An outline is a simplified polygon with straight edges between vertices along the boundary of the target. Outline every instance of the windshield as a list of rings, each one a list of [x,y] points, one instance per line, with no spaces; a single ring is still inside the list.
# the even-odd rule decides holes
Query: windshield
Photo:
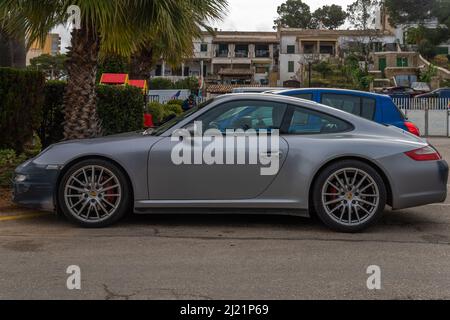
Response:
[[[184,120],[190,116],[203,108],[207,106],[215,100],[211,99],[199,105],[198,106],[191,109],[179,116],[170,120],[159,127],[155,129],[151,129],[147,130],[144,134],[155,136],[158,136]]]

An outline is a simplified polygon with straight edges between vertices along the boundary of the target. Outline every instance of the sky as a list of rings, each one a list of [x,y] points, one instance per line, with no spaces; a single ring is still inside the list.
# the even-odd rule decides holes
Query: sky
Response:
[[[217,22],[212,25],[223,31],[273,31],[273,22],[277,16],[277,7],[286,0],[229,0],[229,9],[223,21]],[[334,4],[341,5],[344,9],[355,0],[304,0],[311,8],[311,12],[322,6]],[[63,52],[65,52],[64,48],[68,46],[70,39],[68,30],[63,27],[60,27],[55,31],[61,34],[62,38],[62,44]]]

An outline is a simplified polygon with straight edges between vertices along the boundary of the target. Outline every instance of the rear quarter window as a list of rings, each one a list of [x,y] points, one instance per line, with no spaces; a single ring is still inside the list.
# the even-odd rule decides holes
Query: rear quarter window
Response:
[[[328,106],[362,117],[369,120],[374,120],[375,116],[376,106],[376,99],[372,98],[363,97],[356,95],[349,94],[345,94],[323,93],[321,96],[321,103]]]

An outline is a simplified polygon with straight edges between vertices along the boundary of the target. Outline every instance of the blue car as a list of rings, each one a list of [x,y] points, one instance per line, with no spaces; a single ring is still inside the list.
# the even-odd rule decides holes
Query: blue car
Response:
[[[404,115],[395,104],[390,96],[359,91],[338,89],[314,88],[306,88],[304,89],[293,89],[274,92],[275,94],[294,97],[313,101],[335,108],[351,113],[382,124],[395,126],[405,130],[415,135],[420,136],[420,131],[412,122],[408,121]]]

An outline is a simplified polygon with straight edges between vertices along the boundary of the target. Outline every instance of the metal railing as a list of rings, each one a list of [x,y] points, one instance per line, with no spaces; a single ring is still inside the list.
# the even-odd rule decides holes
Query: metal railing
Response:
[[[423,136],[441,136],[450,137],[450,99],[446,98],[393,98],[394,102],[402,111],[405,114],[409,121],[413,122],[419,129]]]

